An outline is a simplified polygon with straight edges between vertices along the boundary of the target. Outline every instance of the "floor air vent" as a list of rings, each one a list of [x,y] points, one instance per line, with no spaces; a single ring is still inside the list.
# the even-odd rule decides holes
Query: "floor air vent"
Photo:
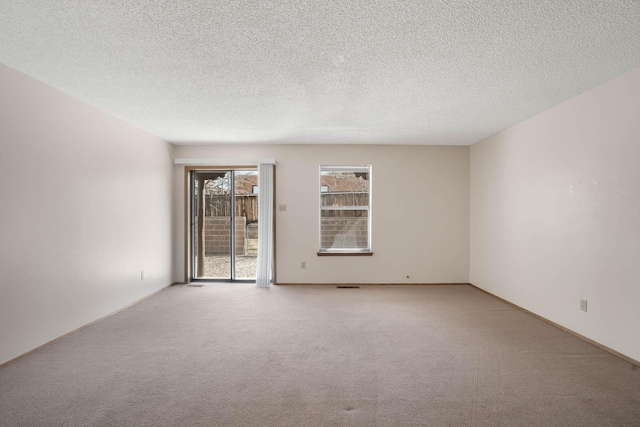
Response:
[[[336,286],[336,288],[341,289],[359,289],[360,287],[361,286],[356,286],[345,285],[341,286]]]
[[[188,284],[187,287],[202,287],[205,285],[199,284]]]

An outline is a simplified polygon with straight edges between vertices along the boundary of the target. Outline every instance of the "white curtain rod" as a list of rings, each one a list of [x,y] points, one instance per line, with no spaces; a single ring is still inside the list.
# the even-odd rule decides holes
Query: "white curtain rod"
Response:
[[[276,164],[275,159],[246,160],[228,159],[202,158],[178,158],[174,159],[174,165],[197,166],[244,166],[264,164]]]

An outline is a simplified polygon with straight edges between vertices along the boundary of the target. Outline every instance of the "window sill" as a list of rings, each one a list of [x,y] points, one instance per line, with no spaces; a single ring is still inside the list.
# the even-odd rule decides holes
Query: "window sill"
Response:
[[[318,251],[316,256],[372,256],[374,252],[368,251]]]

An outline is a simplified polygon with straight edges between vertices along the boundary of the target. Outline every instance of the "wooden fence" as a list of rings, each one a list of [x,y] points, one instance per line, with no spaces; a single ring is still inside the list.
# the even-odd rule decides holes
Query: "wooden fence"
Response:
[[[326,207],[337,206],[368,206],[369,200],[369,194],[364,192],[351,192],[347,193],[321,193],[322,206]],[[323,210],[321,215],[323,218],[330,217],[347,217],[351,218],[356,217],[367,217],[367,210]]]
[[[252,194],[250,195],[240,195],[236,196],[235,207],[235,215],[238,217],[245,217],[247,223],[258,222],[258,207],[256,194]],[[209,216],[226,217],[230,216],[231,207],[230,204],[230,197],[227,195],[207,195],[205,204],[206,208],[205,216]]]

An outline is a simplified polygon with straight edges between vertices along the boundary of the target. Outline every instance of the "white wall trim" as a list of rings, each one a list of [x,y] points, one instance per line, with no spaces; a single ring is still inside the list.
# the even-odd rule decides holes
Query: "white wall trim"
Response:
[[[247,160],[227,159],[203,158],[174,158],[174,165],[197,166],[240,166],[264,164],[276,164],[276,160],[274,159]]]

